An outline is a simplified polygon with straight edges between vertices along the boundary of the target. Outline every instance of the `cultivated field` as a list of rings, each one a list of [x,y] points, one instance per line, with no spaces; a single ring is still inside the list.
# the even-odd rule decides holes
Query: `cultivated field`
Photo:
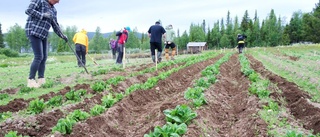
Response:
[[[10,62],[13,66],[1,68],[0,95],[0,137],[7,135],[71,137],[87,136],[102,137],[160,137],[173,136],[196,137],[228,137],[279,136],[287,137],[310,136],[320,137],[320,45],[299,45],[299,46],[247,49],[244,54],[239,54],[234,50],[206,51],[198,54],[178,55],[174,61],[164,61],[157,65],[153,64],[150,58],[127,58],[126,63],[126,68],[115,64],[113,60],[101,55],[92,55],[100,65],[96,65],[87,57],[89,74],[85,73],[84,69],[76,66],[75,57],[69,56],[49,56],[46,73],[47,83],[40,88],[34,89],[25,86],[32,57],[3,60],[1,62]]]

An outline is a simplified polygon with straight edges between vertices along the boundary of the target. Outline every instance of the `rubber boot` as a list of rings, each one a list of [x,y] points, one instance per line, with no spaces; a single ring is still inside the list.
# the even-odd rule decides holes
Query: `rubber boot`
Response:
[[[162,52],[158,52],[157,57],[158,55],[158,63],[160,63],[162,59],[161,56]]]
[[[168,62],[169,59],[169,49],[165,49],[165,57]]]
[[[171,60],[174,60],[174,57],[176,53],[176,48],[175,47],[172,49]]]
[[[155,64],[155,55],[152,55],[152,60]]]
[[[27,87],[33,88],[37,88],[40,87],[38,83],[37,83],[35,79],[28,79],[27,82]]]

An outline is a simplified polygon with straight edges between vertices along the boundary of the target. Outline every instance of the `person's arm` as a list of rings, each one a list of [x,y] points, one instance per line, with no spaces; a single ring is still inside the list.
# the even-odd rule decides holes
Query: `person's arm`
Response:
[[[51,24],[54,31],[59,37],[65,40],[65,42],[68,42],[68,40],[67,36],[63,34],[57,21],[56,14],[55,12],[55,17],[52,19]]]
[[[41,4],[41,1],[39,0],[31,0],[31,1],[26,11],[25,12],[27,15],[32,17],[37,18],[41,20],[42,20],[44,16],[43,17],[43,13],[40,12],[35,9],[39,9]]]

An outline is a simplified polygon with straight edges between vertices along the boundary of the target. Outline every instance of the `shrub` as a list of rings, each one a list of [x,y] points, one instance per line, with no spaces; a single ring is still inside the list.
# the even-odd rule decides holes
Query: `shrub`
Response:
[[[0,50],[0,54],[2,54],[8,57],[18,57],[19,55],[19,53],[10,49],[6,48],[1,48]]]

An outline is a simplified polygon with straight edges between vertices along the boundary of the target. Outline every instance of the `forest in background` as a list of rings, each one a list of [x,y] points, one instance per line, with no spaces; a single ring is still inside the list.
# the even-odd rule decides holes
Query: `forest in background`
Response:
[[[201,23],[197,24],[191,23],[189,31],[184,30],[184,31],[177,30],[176,34],[175,43],[182,49],[186,49],[187,42],[207,42],[209,49],[232,48],[236,46],[236,38],[237,34],[242,34],[247,35],[246,43],[246,47],[272,47],[282,45],[288,45],[296,43],[319,43],[320,39],[320,2],[315,4],[315,6],[309,13],[303,13],[299,11],[294,12],[288,24],[281,16],[277,17],[273,8],[265,19],[259,19],[256,11],[252,19],[246,10],[242,18],[237,17],[231,18],[230,15],[230,11],[229,10],[226,17],[216,21],[212,27],[207,25],[205,20]],[[9,28],[8,33],[4,34],[2,32],[0,22],[0,48],[7,48],[19,53],[27,52],[31,52],[30,44],[25,34],[25,29],[17,24]],[[108,33],[101,33],[100,27],[98,26],[95,32],[89,32],[88,34],[90,38],[89,45],[89,52],[94,53],[99,53],[110,50],[109,43],[110,38],[116,39],[115,35],[116,31]],[[129,39],[125,46],[133,51],[149,50],[149,38],[147,33],[136,32],[137,28],[134,28],[129,34]],[[49,39],[50,47],[50,52],[71,52],[71,51],[67,44],[54,33],[50,33]],[[73,36],[79,29],[75,26],[61,26],[62,31],[68,36],[69,40],[72,40]]]

